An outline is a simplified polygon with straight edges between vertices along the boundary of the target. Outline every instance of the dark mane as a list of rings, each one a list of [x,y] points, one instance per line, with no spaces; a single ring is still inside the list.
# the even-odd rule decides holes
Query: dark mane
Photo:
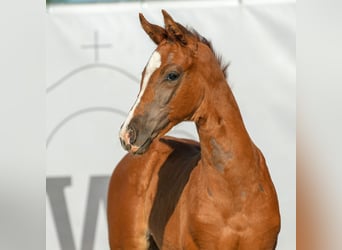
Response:
[[[213,48],[211,41],[207,39],[198,33],[194,28],[190,27],[186,27],[187,31],[193,36],[200,42],[203,43],[209,47],[214,54],[216,58],[220,65],[222,71],[226,79],[227,77],[227,69],[229,65],[229,63],[225,63],[223,60],[222,56],[216,52]]]

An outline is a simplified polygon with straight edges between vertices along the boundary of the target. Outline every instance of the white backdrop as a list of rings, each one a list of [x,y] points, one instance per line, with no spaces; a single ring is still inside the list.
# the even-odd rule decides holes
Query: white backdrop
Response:
[[[279,197],[282,220],[282,226],[278,243],[278,250],[295,249],[295,172],[295,151],[296,65],[295,38],[296,32],[295,9],[295,1],[264,1],[250,0],[240,4],[236,1],[194,1],[171,3],[152,2],[148,3],[79,5],[71,6],[53,6],[48,9],[47,22],[47,172],[46,227],[46,250],[108,249],[106,217],[105,211],[107,182],[116,164],[124,154],[118,139],[118,130],[134,100],[138,92],[139,77],[144,66],[155,47],[140,27],[138,12],[143,12],[146,18],[152,22],[162,25],[161,8],[165,8],[178,22],[192,26],[204,36],[212,40],[214,47],[230,65],[228,79],[238,102],[248,130],[254,141],[264,153]],[[195,127],[189,123],[178,126],[170,134],[182,137],[197,138]]]

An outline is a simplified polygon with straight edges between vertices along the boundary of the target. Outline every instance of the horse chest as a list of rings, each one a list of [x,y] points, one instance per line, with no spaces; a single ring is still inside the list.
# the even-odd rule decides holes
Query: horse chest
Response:
[[[206,188],[199,188],[195,183],[198,169],[195,168],[187,184],[176,208],[171,216],[165,226],[162,242],[162,249],[226,249],[228,248],[219,248],[220,242],[224,241],[225,246],[229,245],[234,246],[242,233],[247,227],[247,220],[243,215],[237,214],[230,216],[226,211],[230,209],[228,203],[222,207],[222,203],[216,201],[214,195],[209,193]],[[233,247],[228,249],[234,249]]]

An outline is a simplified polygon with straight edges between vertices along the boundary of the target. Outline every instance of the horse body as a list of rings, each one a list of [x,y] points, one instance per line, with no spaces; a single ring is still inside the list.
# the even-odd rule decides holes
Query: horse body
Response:
[[[123,147],[131,152],[126,155],[117,166],[111,178],[108,195],[108,214],[109,236],[111,249],[206,249],[274,249],[280,227],[280,220],[277,196],[263,156],[250,138],[243,123],[239,109],[228,85],[219,62],[206,42],[177,23],[164,11],[165,28],[150,24],[140,15],[141,22],[144,29],[158,46],[144,71],[141,90],[138,99],[122,128],[120,134]],[[171,127],[184,120],[195,121],[200,142],[163,136]]]

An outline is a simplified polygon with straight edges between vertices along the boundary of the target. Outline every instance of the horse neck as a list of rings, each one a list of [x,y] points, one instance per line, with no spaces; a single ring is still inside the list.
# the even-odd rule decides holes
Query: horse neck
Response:
[[[234,97],[224,77],[211,84],[210,90],[207,90],[202,103],[196,114],[196,124],[199,136],[201,148],[202,162],[203,168],[216,173],[229,180],[230,183],[240,183],[242,178],[248,178],[247,173],[251,173],[250,170],[257,161],[258,153],[246,130],[238,107]]]

